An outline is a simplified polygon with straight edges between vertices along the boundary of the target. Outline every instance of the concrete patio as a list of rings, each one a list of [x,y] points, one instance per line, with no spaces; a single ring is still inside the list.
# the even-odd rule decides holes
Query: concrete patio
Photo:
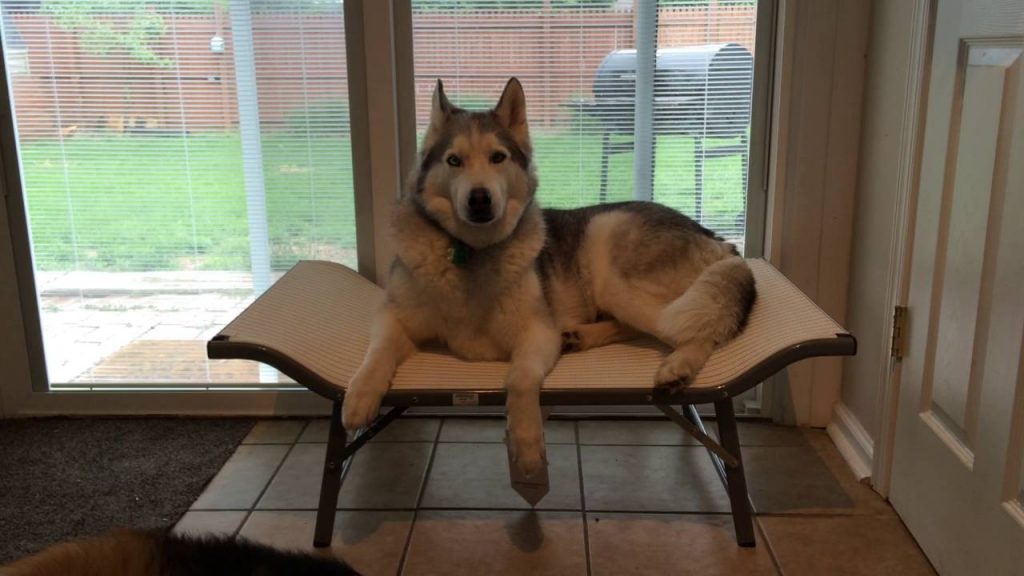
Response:
[[[119,272],[36,272],[49,380],[54,387],[91,385],[142,384],[235,385],[260,383],[260,370],[255,363],[240,361],[210,361],[205,358],[205,342],[254,299],[250,274],[236,272],[178,271],[149,273]]]

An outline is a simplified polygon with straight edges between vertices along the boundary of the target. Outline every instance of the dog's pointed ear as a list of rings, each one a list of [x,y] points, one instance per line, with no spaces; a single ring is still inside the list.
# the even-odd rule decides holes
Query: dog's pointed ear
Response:
[[[496,106],[494,112],[502,126],[508,130],[520,145],[528,144],[529,140],[525,95],[521,83],[514,77],[508,81]]]
[[[454,107],[450,102],[445,94],[442,81],[438,79],[433,93],[430,120],[429,132],[433,133],[439,131],[445,124],[452,113]]]

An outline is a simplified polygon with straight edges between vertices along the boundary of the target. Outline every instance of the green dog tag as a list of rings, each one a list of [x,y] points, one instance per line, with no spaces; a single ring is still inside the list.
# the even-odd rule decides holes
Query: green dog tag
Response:
[[[452,246],[448,250],[448,260],[458,267],[462,267],[469,263],[470,249],[467,245],[460,241],[455,241]]]

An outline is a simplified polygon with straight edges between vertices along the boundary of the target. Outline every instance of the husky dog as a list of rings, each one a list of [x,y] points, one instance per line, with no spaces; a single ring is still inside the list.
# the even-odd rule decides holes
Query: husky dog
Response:
[[[523,89],[515,77],[508,82],[494,110],[473,113],[451,105],[439,80],[434,92],[429,126],[422,143],[418,169],[392,216],[398,254],[390,270],[386,302],[377,315],[367,355],[350,383],[343,405],[343,422],[349,430],[365,426],[375,417],[397,367],[424,342],[439,341],[467,360],[502,360],[511,362],[505,381],[508,437],[513,460],[524,475],[536,474],[544,464],[543,426],[539,395],[543,381],[563,351],[588,349],[646,332],[674,348],[653,376],[653,384],[674,389],[691,383],[714,349],[741,331],[756,296],[753,274],[732,246],[677,211],[657,204],[638,202],[600,205],[572,210],[541,210],[534,198],[537,187]]]

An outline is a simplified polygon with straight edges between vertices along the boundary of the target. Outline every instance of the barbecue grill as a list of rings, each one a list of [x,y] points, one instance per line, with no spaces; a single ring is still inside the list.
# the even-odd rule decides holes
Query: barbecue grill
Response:
[[[700,220],[703,185],[703,165],[705,158],[739,155],[743,157],[744,183],[746,178],[753,70],[753,56],[740,44],[726,43],[656,50],[652,128],[655,139],[660,135],[689,135],[695,138],[695,178],[696,202],[695,219]],[[572,105],[599,122],[602,130],[602,145],[600,197],[603,202],[607,196],[608,158],[610,154],[634,150],[634,142],[613,141],[611,136],[620,135],[633,136],[635,123],[636,67],[636,49],[609,52],[598,69],[593,82],[593,99],[576,101]],[[705,138],[728,138],[741,137],[741,144],[706,148]]]

